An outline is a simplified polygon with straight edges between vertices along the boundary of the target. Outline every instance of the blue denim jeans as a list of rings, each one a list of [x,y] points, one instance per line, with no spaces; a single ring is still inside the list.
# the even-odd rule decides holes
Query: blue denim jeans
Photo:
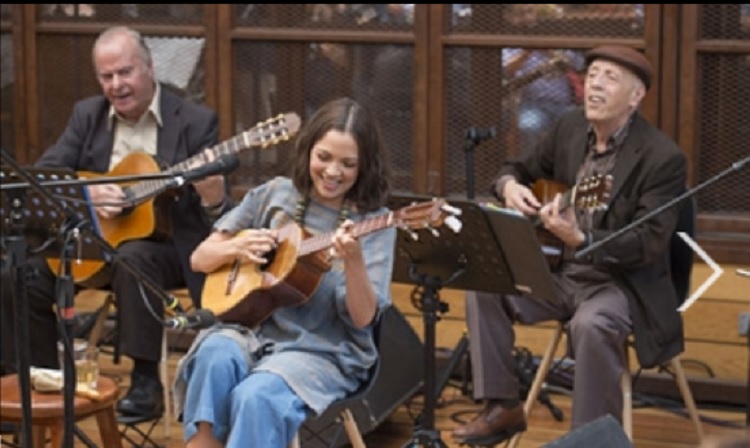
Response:
[[[201,344],[187,370],[188,384],[183,416],[184,438],[186,442],[196,435],[198,422],[212,423],[212,432],[215,438],[224,443],[227,448],[248,448],[287,447],[306,418],[306,406],[280,376],[266,372],[253,372],[248,366],[239,346],[228,337],[216,334],[210,336]]]

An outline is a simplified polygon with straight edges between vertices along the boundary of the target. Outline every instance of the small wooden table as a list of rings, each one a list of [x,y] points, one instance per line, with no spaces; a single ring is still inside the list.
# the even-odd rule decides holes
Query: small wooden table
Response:
[[[101,397],[96,401],[76,395],[74,399],[74,413],[76,421],[94,415],[97,421],[103,446],[107,448],[122,448],[122,443],[115,415],[115,404],[119,396],[119,387],[112,379],[100,376],[97,389]],[[32,425],[35,435],[30,447],[37,448],[44,448],[44,428],[50,428],[52,447],[58,447],[62,445],[64,426],[64,401],[62,393],[41,393],[31,390],[31,403]],[[22,407],[20,389],[17,375],[9,375],[0,378],[0,420],[20,424],[22,420]]]

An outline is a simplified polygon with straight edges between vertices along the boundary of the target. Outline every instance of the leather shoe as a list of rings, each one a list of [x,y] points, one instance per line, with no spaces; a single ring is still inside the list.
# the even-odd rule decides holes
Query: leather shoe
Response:
[[[476,417],[471,421],[455,429],[452,434],[454,439],[461,442],[469,444],[491,444],[498,443],[513,436],[515,433],[525,431],[527,426],[522,404],[516,406],[508,409],[504,408],[498,404],[487,404],[484,410]]]
[[[126,416],[134,416],[146,418],[158,418],[164,413],[163,391],[163,387],[159,379],[134,373],[131,376],[131,385],[127,394],[117,404],[117,412]]]

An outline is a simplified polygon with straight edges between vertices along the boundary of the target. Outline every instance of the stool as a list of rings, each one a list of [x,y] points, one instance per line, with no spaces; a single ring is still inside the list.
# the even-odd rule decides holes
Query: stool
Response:
[[[118,430],[114,406],[119,395],[119,388],[112,379],[99,376],[97,389],[101,396],[101,400],[95,401],[78,396],[74,397],[74,409],[75,421],[94,415],[97,421],[103,446],[109,448],[122,448],[121,438]],[[35,435],[30,448],[43,448],[45,443],[43,433],[44,428],[50,428],[52,447],[58,447],[62,445],[64,428],[64,401],[62,393],[40,393],[31,390],[31,403],[32,425]],[[22,424],[22,409],[20,389],[17,375],[9,375],[0,378],[0,420]]]

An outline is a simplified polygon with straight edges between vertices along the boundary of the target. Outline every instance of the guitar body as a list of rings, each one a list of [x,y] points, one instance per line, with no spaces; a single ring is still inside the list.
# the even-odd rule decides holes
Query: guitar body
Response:
[[[112,247],[116,248],[124,241],[150,237],[157,228],[157,214],[154,208],[154,199],[152,198],[129,210],[125,210],[123,214],[110,219],[105,219],[97,216],[101,235]],[[79,172],[79,178],[94,179],[113,176],[120,176],[154,174],[159,173],[160,169],[154,158],[145,153],[134,153],[127,156],[113,169],[109,173]],[[109,282],[107,270],[103,270],[106,263],[102,260],[71,261],[71,273],[75,282],[90,287],[101,287]],[[61,261],[56,258],[48,258],[48,264],[54,273],[59,272]],[[162,232],[167,232],[168,220],[163,219],[164,213],[160,213],[160,222],[158,226]]]
[[[206,276],[203,290],[201,306],[211,311],[223,322],[239,323],[252,328],[267,318],[276,308],[301,305],[306,302],[319,286],[322,276],[331,266],[319,251],[299,258],[299,248],[302,241],[307,235],[296,223],[290,222],[279,229],[278,246],[274,252],[268,255],[270,260],[267,266],[259,266],[253,263],[235,263],[223,267]]]

